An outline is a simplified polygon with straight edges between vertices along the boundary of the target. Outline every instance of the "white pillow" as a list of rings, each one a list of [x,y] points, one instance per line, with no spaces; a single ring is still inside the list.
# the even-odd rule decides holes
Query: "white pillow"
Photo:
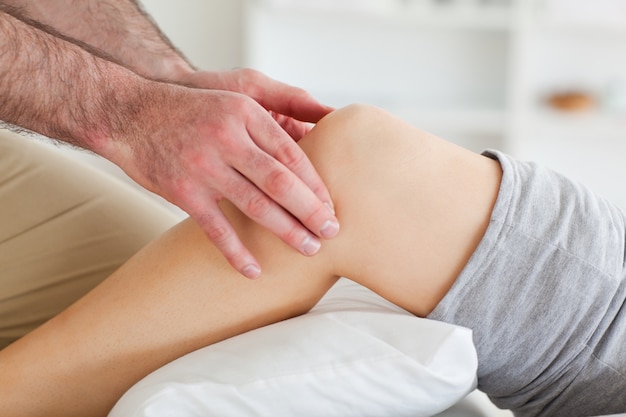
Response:
[[[159,369],[138,383],[125,394],[111,412],[108,417],[219,417],[301,417],[430,416],[448,408],[475,388],[477,360],[470,330],[416,317],[389,303],[368,290],[343,278],[309,314],[252,331],[193,352]]]

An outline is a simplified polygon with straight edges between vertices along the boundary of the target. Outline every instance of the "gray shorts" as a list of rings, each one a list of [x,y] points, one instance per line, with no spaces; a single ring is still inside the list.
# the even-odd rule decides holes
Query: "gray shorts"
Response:
[[[470,327],[473,331],[479,360],[478,376],[479,386],[500,407],[514,410],[518,416],[587,416],[626,412],[626,283],[624,267],[625,233],[624,215],[619,209],[575,183],[551,171],[530,163],[518,162],[501,153],[488,151],[485,155],[499,160],[503,170],[502,184],[487,232],[468,263],[449,292],[428,318]]]

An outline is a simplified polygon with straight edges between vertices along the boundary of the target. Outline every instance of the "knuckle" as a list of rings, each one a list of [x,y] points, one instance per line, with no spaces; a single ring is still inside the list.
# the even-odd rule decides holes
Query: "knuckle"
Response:
[[[211,216],[207,216],[201,221],[202,227],[210,240],[217,246],[221,248],[225,246],[226,242],[228,242],[232,235],[229,228],[223,223],[218,221],[215,217]]]
[[[302,88],[297,86],[291,86],[291,95],[290,93],[291,102],[294,102],[300,100],[312,98],[309,92]]]
[[[288,171],[276,169],[269,173],[266,179],[265,184],[267,190],[270,195],[283,196],[287,194],[292,188],[293,184],[293,180],[291,176]]]
[[[168,192],[164,196],[176,204],[180,205],[182,209],[189,211],[193,206],[193,199],[189,197],[195,194],[195,185],[189,178],[173,178],[168,185]]]
[[[288,243],[293,246],[299,245],[304,240],[305,236],[302,230],[302,226],[300,226],[293,222],[286,231],[281,234],[280,237],[282,240]]]
[[[209,127],[209,137],[213,140],[217,140],[222,141],[229,138],[232,133],[232,129],[230,124],[226,120],[222,120],[216,123],[212,123]]]
[[[271,203],[269,199],[264,195],[260,193],[255,193],[248,201],[246,205],[246,211],[249,216],[255,218],[261,218],[267,215],[271,207]]]
[[[301,148],[294,144],[290,142],[281,144],[277,149],[276,155],[278,160],[279,160],[286,166],[293,170],[299,168],[304,163],[308,160],[305,154],[301,149]]]
[[[242,77],[249,81],[259,79],[261,75],[262,74],[258,71],[251,68],[243,68],[239,70]]]
[[[267,87],[268,81],[268,77],[259,71],[250,68],[242,69],[242,80],[245,85],[246,91],[249,96],[254,99],[260,99],[264,94]]]
[[[264,77],[262,73],[258,71],[251,68],[242,68],[239,73],[242,80],[246,83],[250,85],[255,86],[263,82]]]
[[[240,117],[242,111],[248,111],[253,100],[248,95],[235,93],[234,92],[225,94],[219,98],[218,106],[225,110],[218,118],[219,122],[214,124],[218,126],[220,125],[230,127],[230,121],[234,118]]]
[[[240,95],[236,97],[235,96],[234,104],[235,110],[237,110],[241,112],[252,112],[253,110],[253,106],[255,103],[253,99],[247,95]],[[245,114],[247,113],[242,113]]]
[[[307,215],[306,214],[302,220],[304,224],[310,224],[314,223],[316,219],[326,219],[328,216],[328,210],[325,206],[321,206],[321,202],[319,206],[313,210]]]

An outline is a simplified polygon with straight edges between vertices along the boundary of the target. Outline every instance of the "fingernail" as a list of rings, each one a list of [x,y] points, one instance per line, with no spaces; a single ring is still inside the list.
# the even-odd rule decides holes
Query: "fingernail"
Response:
[[[337,222],[328,220],[324,223],[320,231],[320,233],[324,238],[329,239],[335,236],[336,236],[339,231],[339,225]]]
[[[332,202],[325,202],[324,205],[328,208],[330,212],[334,215],[337,213],[335,213],[334,204],[333,206]]]
[[[259,266],[252,264],[243,268],[242,272],[244,276],[250,279],[255,279],[259,277],[261,273],[261,270]]]
[[[321,246],[321,244],[318,240],[313,238],[309,236],[307,236],[303,241],[301,248],[302,252],[306,255],[308,256],[316,254],[319,250]]]

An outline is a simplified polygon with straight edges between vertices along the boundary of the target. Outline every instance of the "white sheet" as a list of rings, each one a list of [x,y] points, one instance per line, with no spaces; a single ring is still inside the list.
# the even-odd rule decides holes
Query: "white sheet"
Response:
[[[470,330],[415,317],[356,284],[343,280],[330,291],[312,312],[306,315],[247,333],[199,350],[169,364],[145,378],[129,391],[114,408],[109,417],[202,417],[206,416],[251,417],[390,417],[410,417],[431,416],[446,409],[465,397],[475,387],[477,360]]]

